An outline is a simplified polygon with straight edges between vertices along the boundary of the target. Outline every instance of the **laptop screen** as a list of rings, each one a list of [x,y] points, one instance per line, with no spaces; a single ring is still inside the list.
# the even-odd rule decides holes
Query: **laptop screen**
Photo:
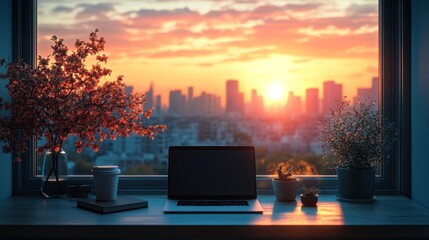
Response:
[[[255,148],[250,146],[212,146],[208,147],[194,146],[188,146],[184,147],[169,147],[168,188],[168,197],[171,199],[256,199],[256,193]]]

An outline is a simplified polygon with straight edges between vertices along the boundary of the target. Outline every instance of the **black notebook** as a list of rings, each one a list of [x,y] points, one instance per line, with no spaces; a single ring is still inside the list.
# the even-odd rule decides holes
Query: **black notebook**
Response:
[[[148,207],[148,201],[135,197],[129,197],[119,196],[116,200],[112,201],[96,201],[96,199],[83,199],[77,201],[77,207],[83,208],[94,211],[100,213],[108,213],[128,210]]]

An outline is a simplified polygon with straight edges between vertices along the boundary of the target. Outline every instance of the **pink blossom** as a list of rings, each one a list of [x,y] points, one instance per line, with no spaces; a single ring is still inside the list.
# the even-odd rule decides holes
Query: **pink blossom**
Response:
[[[53,41],[52,52],[48,57],[39,56],[37,60],[38,64],[35,68],[21,61],[10,63],[6,66],[6,73],[0,75],[1,79],[10,80],[6,87],[13,103],[13,109],[9,102],[4,102],[4,97],[0,97],[0,111],[10,111],[10,117],[0,118],[0,141],[4,142],[3,151],[16,153],[15,161],[20,161],[19,154],[28,150],[27,141],[32,138],[40,139],[45,136],[47,143],[39,147],[37,152],[41,153],[49,149],[58,153],[67,136],[72,135],[76,136],[75,148],[79,153],[84,146],[89,146],[95,151],[99,151],[99,143],[107,138],[107,132],[110,139],[114,140],[118,136],[130,136],[131,133],[152,138],[156,134],[165,130],[166,125],[144,125],[145,119],[151,116],[152,110],[144,112],[141,107],[146,101],[145,94],[136,93],[129,97],[126,93],[122,74],[114,80],[101,84],[99,80],[107,78],[113,72],[99,64],[107,63],[108,56],[101,54],[107,41],[102,37],[97,37],[98,29],[90,33],[88,42],[76,39],[74,51],[70,52],[62,39],[54,35],[51,39]],[[95,58],[98,62],[91,67],[86,67],[87,58]],[[0,66],[5,62],[1,59]]]

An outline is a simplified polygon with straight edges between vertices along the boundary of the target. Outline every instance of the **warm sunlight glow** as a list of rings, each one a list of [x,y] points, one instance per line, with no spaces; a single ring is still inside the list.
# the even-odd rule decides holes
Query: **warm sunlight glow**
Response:
[[[284,85],[278,82],[273,82],[268,85],[266,89],[265,96],[269,103],[277,103],[283,101],[285,98],[285,90]]]
[[[252,224],[259,225],[280,225],[284,224],[293,225],[306,225],[310,224],[337,225],[341,225],[345,223],[344,215],[341,204],[337,202],[333,201],[320,201],[317,203],[317,207],[304,207],[297,197],[296,201],[285,204],[274,204],[272,209],[264,209],[264,217],[256,219]]]
[[[142,140],[136,136],[103,141],[97,154],[82,151],[82,162],[76,160],[72,174],[91,174],[92,164],[119,165],[124,175],[168,175],[168,146],[176,145],[256,145],[257,175],[272,174],[281,162],[294,168],[294,174],[311,175],[329,175],[337,173],[320,161],[324,153],[318,135],[317,121],[346,96],[353,104],[358,98],[375,100],[378,107],[379,79],[379,0],[343,0],[339,1],[305,0],[155,0],[146,1],[126,0],[79,0],[67,1],[37,0],[37,54],[48,56],[52,51],[51,35],[63,38],[71,53],[76,39],[88,40],[88,33],[97,28],[106,41],[104,50],[109,62],[106,67],[113,70],[111,76],[100,79],[101,83],[115,79],[119,75],[123,75],[127,94],[144,93],[147,101],[140,109],[146,110],[153,109],[153,121],[168,126],[166,133],[152,141]],[[297,223],[313,218],[311,214],[303,213],[304,217],[298,216]],[[73,138],[69,137],[70,143],[66,153],[74,152]],[[277,220],[287,222],[289,217],[279,214]],[[92,66],[93,62],[85,62],[88,67]]]
[[[289,98],[289,92],[302,99],[296,101],[305,101],[306,88],[320,88],[319,96],[323,97],[322,93],[324,81],[333,80],[342,85],[342,94],[353,98],[358,94],[357,89],[370,87],[372,78],[378,75],[378,0],[317,1],[307,0],[259,0],[245,1],[223,0],[189,0],[175,1],[155,0],[138,3],[132,0],[115,1],[111,0],[96,0],[88,2],[83,0],[63,1],[39,0],[38,5],[38,54],[47,55],[51,49],[50,37],[54,34],[65,39],[71,46],[76,38],[85,39],[88,31],[98,28],[107,41],[105,54],[109,56],[109,63],[114,75],[124,75],[126,84],[133,87],[133,91],[144,92],[149,91],[150,83],[154,83],[153,97],[159,95],[159,105],[168,111],[170,107],[170,90],[180,90],[182,95],[187,93],[188,87],[193,87],[194,97],[198,97],[204,92],[220,98],[220,110],[224,111],[226,105],[225,84],[228,79],[235,79],[239,81],[238,91],[243,94],[244,103],[250,103],[253,89],[267,108],[276,105],[283,109]]]

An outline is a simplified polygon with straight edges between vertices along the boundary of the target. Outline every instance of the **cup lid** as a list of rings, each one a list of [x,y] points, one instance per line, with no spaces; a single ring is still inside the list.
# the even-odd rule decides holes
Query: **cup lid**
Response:
[[[102,173],[119,172],[120,172],[120,169],[118,169],[118,166],[110,165],[106,165],[102,166],[93,166],[92,172]]]

